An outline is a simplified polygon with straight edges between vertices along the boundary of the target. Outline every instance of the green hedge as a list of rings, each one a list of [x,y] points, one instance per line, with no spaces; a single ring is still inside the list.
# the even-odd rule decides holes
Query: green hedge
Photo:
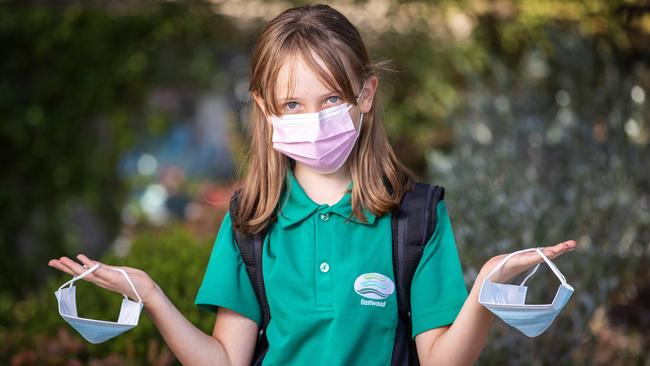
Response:
[[[144,309],[137,327],[117,337],[103,343],[94,345],[87,342],[61,318],[58,312],[54,291],[71,277],[65,274],[53,276],[42,290],[15,304],[9,301],[10,296],[3,296],[0,305],[1,317],[9,320],[8,328],[0,328],[0,359],[11,360],[12,364],[41,364],[54,365],[79,361],[83,364],[103,360],[115,364],[169,364],[177,363]],[[213,244],[209,238],[197,240],[195,235],[181,225],[161,229],[147,229],[137,234],[127,258],[119,258],[113,251],[100,259],[107,264],[128,266],[143,269],[157,282],[180,311],[194,324],[207,333],[211,333],[215,319],[214,315],[195,306],[193,301],[203,276]],[[106,290],[85,281],[79,281],[77,285],[77,300],[80,316],[115,321],[118,315],[122,296]]]

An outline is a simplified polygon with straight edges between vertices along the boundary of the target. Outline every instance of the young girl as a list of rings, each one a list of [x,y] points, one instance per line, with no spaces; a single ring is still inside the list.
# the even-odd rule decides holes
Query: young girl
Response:
[[[250,72],[250,91],[253,99],[250,135],[250,154],[236,213],[228,212],[221,223],[206,273],[194,303],[217,313],[212,335],[205,334],[180,314],[161,289],[144,271],[127,267],[114,267],[104,264],[85,279],[107,289],[136,297],[121,274],[103,267],[122,268],[130,274],[148,312],[172,351],[183,364],[246,365],[251,364],[261,321],[261,309],[234,238],[234,230],[249,234],[268,229],[263,244],[263,276],[271,317],[266,330],[269,346],[263,360],[264,365],[299,365],[316,362],[331,365],[390,365],[397,314],[393,277],[391,235],[391,215],[404,193],[413,187],[416,177],[398,160],[390,146],[377,112],[375,96],[379,85],[378,72],[382,65],[371,64],[359,32],[343,15],[326,5],[307,5],[287,10],[267,24],[253,51]],[[444,199],[437,205],[437,228],[425,247],[411,284],[412,332],[421,364],[465,365],[474,363],[484,346],[494,315],[476,301],[484,277],[504,255],[491,258],[482,268],[468,294],[466,288]],[[512,257],[491,279],[496,282],[505,282],[543,260],[533,252]],[[380,279],[383,301],[364,301],[354,282],[362,275]],[[80,264],[67,257],[51,260],[48,265],[76,276],[98,262],[79,254]],[[549,259],[575,248],[575,241],[571,240],[543,249]]]

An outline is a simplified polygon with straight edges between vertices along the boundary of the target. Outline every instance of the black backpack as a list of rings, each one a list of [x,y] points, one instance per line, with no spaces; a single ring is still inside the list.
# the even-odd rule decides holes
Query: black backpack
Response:
[[[433,233],[436,226],[436,208],[439,201],[444,199],[444,187],[417,182],[412,190],[405,193],[398,208],[393,212],[392,221],[393,265],[398,306],[398,319],[391,363],[392,366],[402,365],[415,366],[419,365],[415,343],[411,338],[412,328],[410,306],[410,295],[411,281],[419,262],[425,245]],[[262,272],[262,246],[267,229],[255,235],[245,235],[235,230],[235,238],[262,311],[262,326],[259,331],[258,338],[254,352],[253,365],[258,366],[262,364],[263,357],[268,349],[268,341],[265,332],[270,319],[270,312],[263,281]],[[230,202],[230,212],[236,212],[239,193],[238,189],[232,196]]]

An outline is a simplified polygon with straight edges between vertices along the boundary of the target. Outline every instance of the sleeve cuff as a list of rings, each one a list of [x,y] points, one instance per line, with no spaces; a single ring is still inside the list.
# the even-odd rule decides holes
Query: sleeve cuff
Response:
[[[224,307],[236,312],[254,321],[261,328],[261,315],[257,309],[257,305],[247,303],[237,299],[223,296],[217,299],[210,299],[202,297],[196,297],[195,303],[198,307],[209,311],[215,313],[217,312],[218,307]]]

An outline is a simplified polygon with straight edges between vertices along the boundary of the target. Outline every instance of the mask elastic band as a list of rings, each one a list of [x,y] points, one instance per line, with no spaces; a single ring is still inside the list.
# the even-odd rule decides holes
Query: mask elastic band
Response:
[[[359,101],[359,100],[363,94],[363,90],[364,90],[367,79],[365,79],[363,84],[362,87],[360,94],[357,96],[356,101],[356,105],[358,105]],[[361,111],[359,126],[358,130],[359,132],[360,133],[364,117],[364,113],[362,112]],[[352,107],[351,105],[349,108],[348,106],[348,112]]]
[[[67,285],[69,284],[71,288],[73,283],[81,279],[82,279],[96,270],[101,266],[97,263],[91,267],[84,272],[77,276],[73,276],[73,278],[59,287],[59,291]],[[136,288],[127,273],[127,272],[120,268],[103,267],[112,270],[117,271],[122,273],[131,287],[135,294],[138,299],[138,303],[142,303],[142,300]],[[128,297],[126,294],[122,294],[126,300]]]
[[[359,100],[363,94],[363,91],[365,87],[365,85],[367,81],[367,80],[368,79],[364,80],[360,94],[357,96],[356,100],[356,104],[358,104]]]
[[[536,272],[539,267],[541,263],[538,263],[534,268],[524,279],[520,284],[519,286],[523,286],[528,279]]]
[[[356,97],[355,104],[348,105],[347,110],[348,108],[348,111],[355,106],[357,106],[359,102],[359,99],[362,97],[364,88],[367,81],[367,79],[365,79],[363,84],[361,90],[360,94]]]
[[[542,247],[535,248],[536,249],[538,253],[544,260],[545,261],[560,280],[562,283],[566,285],[566,279],[553,262],[551,262],[543,252]]]
[[[536,251],[543,259],[560,280],[563,285],[566,285],[566,280],[559,270],[546,256],[541,249],[541,246],[537,248],[530,248],[517,251],[511,253],[506,256],[497,266],[492,269],[486,277],[486,279],[490,278],[494,273],[502,268],[509,259],[515,255],[526,252],[532,251]],[[524,279],[520,285],[521,286],[525,283],[528,278],[534,274],[538,267],[540,263],[539,262],[532,272]]]

